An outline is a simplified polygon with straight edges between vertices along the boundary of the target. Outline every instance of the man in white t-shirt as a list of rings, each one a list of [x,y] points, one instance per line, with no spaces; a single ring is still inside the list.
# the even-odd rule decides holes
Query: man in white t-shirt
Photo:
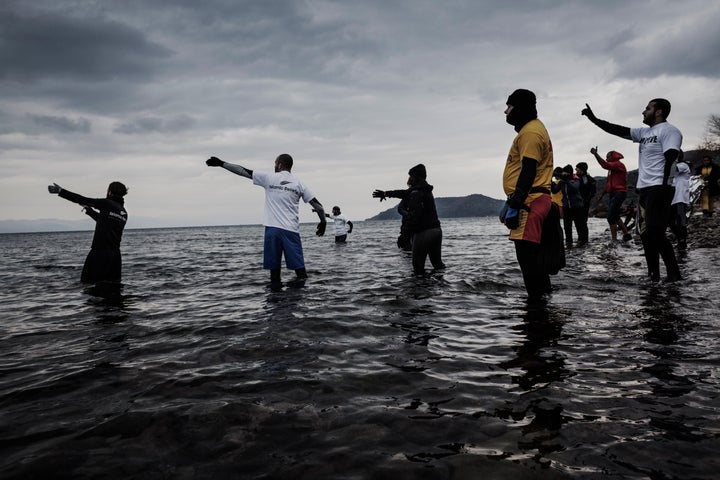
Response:
[[[669,181],[672,165],[678,158],[682,143],[682,133],[675,127],[666,121],[672,107],[667,99],[657,98],[650,101],[643,112],[643,123],[648,127],[631,128],[613,124],[597,118],[587,103],[581,113],[597,126],[608,133],[639,143],[638,180],[636,187],[638,192],[641,216],[640,232],[650,279],[656,282],[660,277],[659,257],[663,258],[667,272],[667,282],[680,280],[681,276],[673,248],[665,233],[668,226],[670,205],[672,198],[672,190]]]
[[[284,253],[287,268],[295,270],[298,280],[307,278],[299,229],[299,199],[310,204],[321,219],[315,235],[323,236],[326,228],[326,221],[323,207],[307,186],[292,174],[293,158],[288,154],[281,154],[275,159],[274,172],[262,172],[250,170],[238,165],[225,162],[214,156],[207,160],[206,164],[211,167],[222,167],[231,172],[252,180],[255,185],[262,186],[265,190],[265,204],[263,225],[265,226],[264,241],[264,255],[263,268],[271,271],[271,283],[280,283],[281,260]]]
[[[347,234],[352,232],[353,224],[346,216],[341,213],[339,206],[334,206],[332,210],[332,214],[325,214],[325,216],[333,220],[335,232],[335,243],[345,243],[347,238]]]

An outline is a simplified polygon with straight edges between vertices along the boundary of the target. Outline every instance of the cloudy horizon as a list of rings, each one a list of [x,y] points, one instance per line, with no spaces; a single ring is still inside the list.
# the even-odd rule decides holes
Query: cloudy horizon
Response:
[[[557,165],[588,161],[593,176],[605,175],[588,154],[590,147],[624,152],[628,169],[637,168],[637,145],[601,132],[579,114],[587,101],[599,117],[625,126],[641,126],[643,107],[654,97],[667,97],[674,105],[669,120],[683,131],[685,151],[700,145],[709,114],[718,114],[720,95],[720,5],[702,1],[586,1],[512,0],[505,2],[449,1],[346,2],[327,0],[287,1],[132,1],[39,0],[31,2],[9,0],[0,7],[0,77],[3,103],[0,107],[1,220],[53,218],[76,221],[82,214],[69,203],[47,193],[46,185],[53,182],[85,196],[102,197],[109,181],[121,180],[131,189],[125,201],[131,218],[153,219],[160,226],[256,224],[262,220],[263,190],[248,180],[203,164],[210,155],[257,170],[270,170],[278,153],[289,153],[295,158],[294,172],[326,207],[338,204],[350,218],[361,220],[387,208],[370,197],[373,189],[403,188],[408,168],[424,162],[438,198],[479,194],[502,199],[501,174],[515,132],[504,120],[505,99],[516,88],[530,88],[538,96],[538,113],[551,135]],[[301,221],[314,221],[310,206],[302,205]]]

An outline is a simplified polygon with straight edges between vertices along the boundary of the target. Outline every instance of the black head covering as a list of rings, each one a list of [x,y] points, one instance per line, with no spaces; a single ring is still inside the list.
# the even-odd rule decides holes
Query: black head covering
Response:
[[[525,89],[517,89],[507,99],[506,104],[513,107],[512,111],[506,116],[506,122],[514,126],[517,132],[529,121],[537,118],[536,101],[536,97],[533,92]]]
[[[589,168],[587,163],[585,162],[580,162],[576,164],[576,168],[577,168],[583,171],[583,172],[587,173],[588,169]]]
[[[410,175],[409,176],[424,180],[427,178],[427,174],[425,166],[422,164],[418,164],[410,169],[408,173]]]

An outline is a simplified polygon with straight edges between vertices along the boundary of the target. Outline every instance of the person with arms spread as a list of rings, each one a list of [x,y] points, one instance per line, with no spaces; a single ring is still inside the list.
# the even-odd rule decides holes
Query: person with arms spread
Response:
[[[335,243],[345,243],[347,239],[347,234],[352,233],[353,228],[353,224],[346,216],[342,214],[339,206],[334,206],[332,209],[332,214],[325,214],[326,217],[334,221],[335,235]]]
[[[681,276],[674,250],[665,233],[668,226],[670,206],[673,192],[669,182],[672,165],[678,157],[682,143],[682,135],[679,129],[667,121],[671,108],[670,101],[660,98],[655,98],[649,102],[642,113],[644,123],[648,127],[631,128],[614,124],[597,118],[588,104],[580,113],[585,116],[594,124],[606,132],[639,144],[638,173],[638,182],[636,188],[639,195],[640,219],[640,234],[648,269],[648,276],[653,281],[660,281],[660,270],[659,261],[661,256],[665,264],[667,275],[666,280],[670,282],[680,280]]]
[[[303,280],[307,277],[299,228],[299,203],[300,199],[312,206],[320,220],[315,234],[323,237],[326,227],[325,213],[322,205],[305,184],[292,174],[293,158],[288,154],[281,154],[275,160],[273,172],[254,171],[222,160],[214,156],[205,161],[209,167],[221,167],[238,175],[252,180],[255,185],[265,188],[264,233],[264,253],[263,268],[270,271],[272,284],[279,284],[281,280],[281,262],[284,253],[287,268],[294,270],[298,279]]]
[[[441,225],[437,214],[435,202],[432,192],[433,186],[428,184],[426,180],[427,176],[426,168],[422,163],[411,168],[408,173],[409,177],[407,183],[409,188],[405,190],[374,191],[372,196],[382,201],[389,197],[402,199],[400,212],[403,218],[400,237],[398,241],[398,247],[405,249],[405,245],[411,246],[413,268],[415,275],[423,275],[425,271],[425,262],[428,256],[435,271],[446,268],[441,257],[442,235]]]
[[[550,272],[540,264],[543,225],[551,210],[551,182],[553,174],[553,152],[551,140],[543,123],[537,118],[536,97],[532,91],[519,89],[513,92],[506,101],[506,122],[514,127],[517,132],[509,152],[503,174],[503,186],[507,201],[500,218],[510,231],[509,237],[514,243],[517,260],[520,266],[529,302],[535,302],[541,299],[543,295],[551,292]]]
[[[91,249],[85,260],[81,276],[81,281],[87,283],[106,282],[120,282],[122,274],[122,259],[120,249],[121,240],[128,216],[124,204],[124,198],[128,190],[122,183],[116,181],[109,184],[105,198],[88,198],[65,189],[54,183],[48,186],[49,193],[56,194],[60,197],[85,207],[85,211],[96,223]]]

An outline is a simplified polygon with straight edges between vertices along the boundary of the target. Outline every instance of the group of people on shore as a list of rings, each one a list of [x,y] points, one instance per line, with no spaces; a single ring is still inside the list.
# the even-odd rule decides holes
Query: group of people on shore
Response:
[[[596,193],[595,181],[588,173],[588,165],[584,162],[562,168],[554,166],[552,142],[544,124],[538,119],[535,93],[518,88],[506,100],[506,120],[517,132],[507,157],[502,180],[507,200],[500,216],[514,244],[528,298],[535,300],[552,291],[550,277],[565,266],[565,247],[573,246],[572,225],[577,230],[579,247],[589,241],[587,223],[591,200]],[[686,212],[679,207],[672,221],[668,213],[672,204],[688,205],[686,180],[690,170],[681,160],[682,133],[667,121],[671,105],[666,99],[656,98],[648,103],[642,114],[646,127],[629,128],[598,119],[587,103],[581,114],[604,131],[639,144],[639,176],[636,188],[639,194],[639,231],[647,264],[649,279],[660,280],[660,257],[665,264],[668,281],[680,280],[681,276],[673,248],[665,233],[669,225],[684,242],[687,230],[679,218]],[[282,153],[275,159],[273,172],[256,171],[212,157],[205,162],[208,167],[219,167],[246,178],[265,189],[263,269],[270,270],[271,283],[279,283],[283,256],[288,269],[294,270],[298,279],[307,278],[299,230],[299,200],[309,203],[319,218],[316,235],[324,236],[328,217],[334,222],[336,243],[343,243],[354,226],[336,205],[329,215],[310,189],[292,173],[293,157]],[[388,198],[401,198],[398,210],[403,218],[397,246],[412,253],[413,273],[424,274],[427,257],[436,271],[445,268],[442,258],[442,231],[425,165],[419,164],[409,170],[406,190],[373,190],[372,196],[382,201]],[[48,191],[83,206],[97,224],[92,246],[84,266],[81,280],[85,282],[118,281],[121,276],[120,241],[127,217],[123,199],[128,189],[118,181],[109,185],[106,198],[92,199],[68,191],[55,184],[48,187]],[[608,196],[608,221],[612,240],[616,242],[619,229],[625,242],[633,238],[619,215],[627,193],[627,172],[619,152],[609,151],[603,160],[595,146],[589,151],[608,174],[604,195]],[[703,200],[703,214],[712,215],[712,196],[717,194],[720,171],[707,156],[698,172],[707,180],[707,201]],[[564,224],[564,243],[560,221],[561,216]],[[675,179],[674,198],[671,178]]]

